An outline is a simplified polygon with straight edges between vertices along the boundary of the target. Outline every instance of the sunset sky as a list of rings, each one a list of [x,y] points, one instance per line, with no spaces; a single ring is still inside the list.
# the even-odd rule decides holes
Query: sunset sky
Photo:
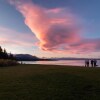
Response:
[[[0,0],[0,45],[4,48],[6,48],[8,52],[12,52],[14,54],[30,54],[35,55],[39,57],[95,57],[100,58],[100,0]]]

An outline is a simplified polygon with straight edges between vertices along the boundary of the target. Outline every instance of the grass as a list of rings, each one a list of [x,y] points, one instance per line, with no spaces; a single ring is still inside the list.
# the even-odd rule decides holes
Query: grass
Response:
[[[0,70],[0,100],[100,100],[100,68],[91,68],[73,67],[64,66],[50,65],[17,65],[19,66],[5,67],[1,67]]]

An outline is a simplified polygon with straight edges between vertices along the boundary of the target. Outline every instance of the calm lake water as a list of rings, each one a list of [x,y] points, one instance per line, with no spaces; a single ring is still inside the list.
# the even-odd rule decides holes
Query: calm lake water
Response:
[[[24,61],[21,63],[28,64],[40,64],[53,65],[69,65],[80,66],[84,66],[85,65],[85,61],[83,60],[60,60],[56,61]],[[100,60],[97,60],[97,64],[99,68],[100,65]]]

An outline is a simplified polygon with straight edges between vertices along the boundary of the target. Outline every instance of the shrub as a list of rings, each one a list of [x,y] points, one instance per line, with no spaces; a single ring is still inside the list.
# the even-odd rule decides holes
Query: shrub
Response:
[[[18,62],[14,60],[4,59],[0,59],[0,67],[7,66],[11,66],[20,64]]]

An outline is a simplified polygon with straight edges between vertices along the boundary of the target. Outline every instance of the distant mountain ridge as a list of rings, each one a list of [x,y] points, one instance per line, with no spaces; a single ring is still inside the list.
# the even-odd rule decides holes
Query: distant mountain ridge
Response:
[[[35,56],[33,56],[29,54],[16,54],[14,55],[16,59],[16,60],[21,61],[32,61],[39,60],[39,58]]]
[[[15,57],[17,61],[51,61],[53,59],[45,58],[38,58],[40,57],[33,56],[29,54],[15,54],[14,57]]]
[[[62,60],[80,60],[93,59],[93,58],[78,58],[72,57],[68,57],[54,58],[41,58],[34,56],[33,56],[29,54],[16,54],[13,56],[17,59],[15,60],[22,61],[49,61]],[[100,58],[94,58],[95,59],[100,60]]]

